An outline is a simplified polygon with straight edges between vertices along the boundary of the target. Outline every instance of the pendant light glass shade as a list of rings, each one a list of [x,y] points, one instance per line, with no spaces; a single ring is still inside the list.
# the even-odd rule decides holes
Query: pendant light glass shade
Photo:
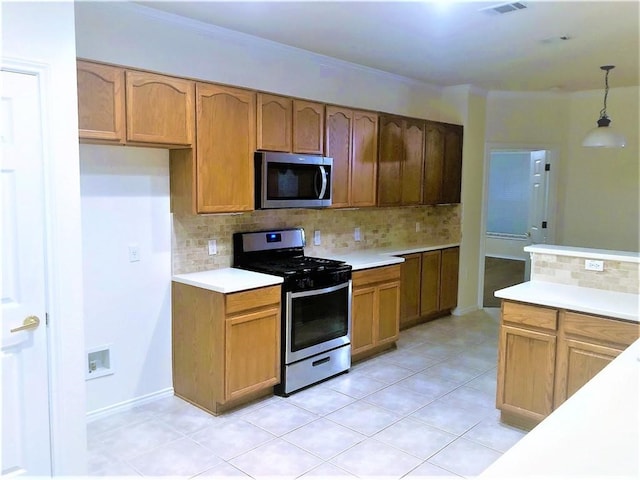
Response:
[[[582,143],[582,146],[587,147],[616,148],[621,148],[626,146],[626,140],[624,136],[611,127],[602,127],[598,126],[587,133]]]
[[[607,115],[606,110],[608,93],[609,89],[608,80],[609,71],[616,67],[609,65],[599,67],[606,72],[605,79],[605,87],[604,106],[600,113],[600,117],[597,122],[597,127],[588,132],[583,141],[581,146],[588,147],[615,148],[621,148],[626,146],[626,138],[620,133],[613,129],[610,125],[611,121]]]

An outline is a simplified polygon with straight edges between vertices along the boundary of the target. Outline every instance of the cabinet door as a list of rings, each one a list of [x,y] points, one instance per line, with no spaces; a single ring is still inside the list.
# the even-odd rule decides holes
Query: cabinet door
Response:
[[[461,199],[462,152],[463,143],[463,127],[454,125],[448,125],[445,137],[445,144],[442,186],[442,203],[460,203]]]
[[[326,111],[326,156],[333,158],[332,208],[347,207],[351,205],[350,197],[352,142],[353,124],[352,111],[341,107],[327,106]]]
[[[351,345],[352,349],[351,354],[354,355],[367,350],[373,347],[375,342],[374,327],[378,314],[376,306],[377,299],[375,287],[363,287],[361,288],[354,288],[352,294],[352,332]]]
[[[422,186],[424,155],[424,121],[408,119],[404,121],[403,135],[404,147],[404,157],[402,165],[401,180],[401,203],[404,205],[413,205],[422,203]]]
[[[126,128],[128,141],[171,145],[190,146],[193,142],[194,120],[194,81],[143,72],[131,71],[126,71]]]
[[[255,92],[211,84],[197,83],[197,147],[196,151],[197,193],[198,213],[207,213],[243,211],[252,210],[254,203],[253,192],[254,184],[253,159],[255,148]]]
[[[231,400],[257,390],[277,384],[280,380],[280,311],[277,307],[227,318],[225,336],[225,401]]]
[[[556,408],[591,379],[621,353],[621,349],[599,345],[595,343],[570,339],[561,339],[558,343],[558,367],[556,373],[556,388],[554,402]]]
[[[440,289],[439,310],[452,310],[457,306],[458,288],[459,253],[459,247],[443,249],[441,255]]]
[[[297,153],[323,154],[324,138],[324,104],[299,100],[293,100],[293,151]]]
[[[422,254],[421,289],[420,303],[421,307],[421,316],[429,315],[438,312],[440,308],[439,298],[440,286],[441,254],[439,249],[434,251],[426,252]]]
[[[440,203],[442,198],[444,157],[445,153],[445,132],[441,125],[435,122],[426,122],[425,143],[425,161],[423,179],[423,203],[428,205]]]
[[[401,167],[404,156],[403,137],[403,120],[399,117],[381,116],[379,119],[379,143],[378,166],[378,205],[383,206],[392,206],[401,204]]]
[[[538,422],[544,419],[553,409],[554,377],[555,371],[556,335],[520,328],[502,325],[500,331],[498,367],[497,407],[504,412],[516,414],[532,422]]]
[[[378,315],[376,343],[380,345],[398,340],[399,332],[400,304],[400,281],[381,285],[377,287],[378,303]]]
[[[124,70],[120,68],[97,64],[78,60],[77,65],[78,111],[79,135],[81,139],[114,141],[124,143],[124,113],[125,109],[124,82]]]
[[[262,150],[285,152],[292,152],[292,105],[293,103],[291,98],[261,93],[257,94],[257,149]]]
[[[419,253],[404,256],[405,261],[401,265],[401,296],[400,327],[402,328],[407,325],[411,324],[412,321],[420,317],[421,273],[422,255]]]
[[[353,122],[351,174],[350,182],[351,186],[351,206],[355,207],[376,206],[378,135],[378,115],[372,112],[353,111]]]

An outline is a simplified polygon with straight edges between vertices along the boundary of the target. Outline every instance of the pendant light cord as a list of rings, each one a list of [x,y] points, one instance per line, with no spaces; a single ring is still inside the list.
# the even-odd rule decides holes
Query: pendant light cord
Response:
[[[602,68],[606,70],[605,79],[605,87],[604,104],[603,108],[600,113],[600,118],[608,118],[606,114],[607,103],[607,99],[609,90],[608,78],[609,74],[611,68]]]

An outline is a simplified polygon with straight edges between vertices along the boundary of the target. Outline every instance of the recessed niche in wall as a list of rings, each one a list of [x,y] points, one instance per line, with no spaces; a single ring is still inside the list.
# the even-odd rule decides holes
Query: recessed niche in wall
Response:
[[[113,374],[114,372],[111,355],[111,345],[107,345],[105,346],[97,347],[87,351],[87,360],[85,372],[85,376],[86,380],[92,379]]]

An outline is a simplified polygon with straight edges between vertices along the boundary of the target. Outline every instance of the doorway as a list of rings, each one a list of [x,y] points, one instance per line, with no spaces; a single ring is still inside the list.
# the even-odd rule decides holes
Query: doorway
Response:
[[[530,256],[524,250],[524,246],[549,242],[553,225],[548,216],[549,192],[552,152],[545,149],[505,149],[495,148],[488,151],[485,187],[484,216],[484,249],[481,285],[482,307],[500,307],[499,299],[494,298],[493,291],[530,280]]]

